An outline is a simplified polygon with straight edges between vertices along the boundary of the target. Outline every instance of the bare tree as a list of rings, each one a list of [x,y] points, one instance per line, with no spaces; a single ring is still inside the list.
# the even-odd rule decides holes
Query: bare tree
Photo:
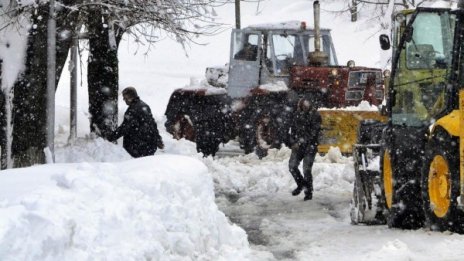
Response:
[[[356,22],[358,18],[358,14],[362,11],[364,7],[371,5],[376,5],[375,12],[376,16],[371,14],[368,16],[372,19],[380,19],[385,16],[387,11],[391,11],[388,6],[392,5],[394,6],[393,11],[399,8],[401,9],[414,8],[416,5],[415,0],[352,0],[349,4],[349,9],[351,13],[351,21]],[[392,14],[387,14],[388,16]]]
[[[174,39],[183,45],[193,41],[199,35],[214,34],[220,26],[214,20],[216,14],[213,8],[230,2],[230,0],[57,0],[56,4],[57,42],[57,83],[69,51],[73,35],[86,29],[89,41],[88,79],[89,93],[89,110],[91,117],[91,130],[112,130],[117,124],[118,74],[118,64],[117,49],[123,34],[126,33],[134,37],[139,41],[143,39],[150,45],[166,36]],[[46,125],[46,73],[47,55],[45,51],[47,46],[46,23],[49,15],[48,1],[44,0],[29,1],[11,0],[8,6],[3,6],[3,16],[7,16],[6,24],[0,26],[0,28],[15,26],[15,21],[25,14],[30,18],[31,26],[29,31],[25,69],[13,87],[14,94],[13,105],[13,128],[12,156],[15,166],[26,166],[44,162],[44,156]]]

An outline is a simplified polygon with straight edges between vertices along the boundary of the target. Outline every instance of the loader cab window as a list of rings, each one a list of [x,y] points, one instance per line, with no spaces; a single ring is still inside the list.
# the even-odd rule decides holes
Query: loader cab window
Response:
[[[452,32],[454,32],[454,20],[450,17],[449,13],[424,13],[417,16],[414,22],[412,38],[409,42],[406,43],[406,59],[408,69],[420,69],[447,68],[451,65],[452,39]]]
[[[395,124],[417,127],[429,125],[434,120],[437,115],[445,109],[445,95],[448,72],[451,65],[452,43],[453,45],[455,16],[448,11],[421,11],[416,16],[411,25],[412,29],[405,28],[405,21],[412,19],[410,14],[405,20],[401,21],[403,30],[398,30],[395,32],[412,32],[412,34],[403,33],[401,36],[408,40],[404,42],[404,46],[394,49],[400,53],[399,60],[396,64],[395,74],[393,78],[394,99],[392,109],[392,123]]]

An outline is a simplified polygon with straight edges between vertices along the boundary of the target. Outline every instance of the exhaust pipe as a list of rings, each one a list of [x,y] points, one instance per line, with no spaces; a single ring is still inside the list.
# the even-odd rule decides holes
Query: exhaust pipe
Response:
[[[309,53],[308,57],[310,66],[328,66],[328,56],[325,52],[321,52],[320,40],[321,36],[320,29],[320,8],[319,1],[314,1],[313,5],[314,15],[314,25],[315,37],[314,41],[315,51],[310,53]]]
[[[313,4],[314,17],[314,21],[315,39],[315,52],[320,52],[320,10],[320,6],[319,1],[315,1]]]

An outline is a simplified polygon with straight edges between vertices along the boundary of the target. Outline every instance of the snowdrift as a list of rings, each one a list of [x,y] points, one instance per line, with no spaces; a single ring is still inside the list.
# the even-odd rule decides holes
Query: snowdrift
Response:
[[[240,228],[230,223],[214,202],[213,183],[205,165],[192,157],[163,155],[113,163],[81,163],[48,165],[2,171],[0,178],[0,260],[233,260],[247,259],[249,247],[245,232]]]

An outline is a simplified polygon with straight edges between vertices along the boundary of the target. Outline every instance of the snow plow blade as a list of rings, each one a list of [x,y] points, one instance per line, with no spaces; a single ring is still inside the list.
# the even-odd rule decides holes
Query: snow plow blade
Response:
[[[383,116],[377,111],[352,111],[330,110],[319,110],[322,118],[322,129],[318,149],[319,153],[327,153],[331,147],[339,147],[342,154],[352,154],[353,150],[353,146],[357,141],[357,135],[359,127],[361,121],[370,119],[382,122],[387,122],[387,117]]]

